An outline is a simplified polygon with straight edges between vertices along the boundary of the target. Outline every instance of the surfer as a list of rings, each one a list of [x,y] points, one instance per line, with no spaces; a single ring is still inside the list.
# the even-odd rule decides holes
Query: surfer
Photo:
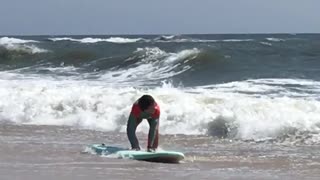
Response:
[[[152,96],[148,95],[144,95],[138,99],[133,105],[131,110],[127,124],[127,135],[131,145],[131,148],[135,150],[140,150],[139,142],[136,136],[136,130],[137,126],[141,123],[143,119],[147,119],[147,120],[149,124],[148,143],[147,147],[148,151],[155,151],[158,146],[158,139],[159,135],[158,130],[159,125],[160,109],[158,105]]]

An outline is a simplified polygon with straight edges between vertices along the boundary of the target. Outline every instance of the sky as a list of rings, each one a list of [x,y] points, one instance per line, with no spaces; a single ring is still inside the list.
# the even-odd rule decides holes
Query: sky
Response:
[[[320,0],[0,0],[0,35],[74,35],[97,34],[202,34],[247,33],[320,33]]]

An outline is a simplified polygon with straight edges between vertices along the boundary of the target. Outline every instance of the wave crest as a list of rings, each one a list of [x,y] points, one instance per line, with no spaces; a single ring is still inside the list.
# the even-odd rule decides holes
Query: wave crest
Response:
[[[17,38],[2,37],[1,39],[0,37],[0,47],[2,47],[2,51],[1,54],[32,54],[43,53],[48,52],[48,50],[40,48],[33,44],[29,44],[32,43],[38,43],[38,41],[30,40],[17,39]]]
[[[84,43],[93,43],[104,42],[117,43],[121,44],[128,43],[133,43],[141,41],[143,41],[143,38],[131,38],[115,37],[105,38],[107,39],[101,38],[93,38],[89,37],[80,39],[76,39],[67,37],[60,37],[58,38],[49,38],[50,41],[55,41],[53,42],[60,41],[70,41]]]

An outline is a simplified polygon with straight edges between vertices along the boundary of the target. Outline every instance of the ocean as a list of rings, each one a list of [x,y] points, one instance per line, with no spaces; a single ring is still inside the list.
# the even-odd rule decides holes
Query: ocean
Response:
[[[30,36],[0,36],[0,175],[1,179],[94,179],[229,179],[320,179],[320,173],[320,34],[211,34],[207,35],[140,35]],[[184,152],[187,157],[182,164],[172,165],[125,160],[108,157],[101,157],[85,152],[85,146],[92,143],[100,143],[129,147],[129,143],[126,136],[126,122],[132,105],[142,94],[151,94],[161,107],[160,128],[160,148]],[[137,130],[141,145],[146,146],[146,137],[149,129],[147,121],[142,123]]]

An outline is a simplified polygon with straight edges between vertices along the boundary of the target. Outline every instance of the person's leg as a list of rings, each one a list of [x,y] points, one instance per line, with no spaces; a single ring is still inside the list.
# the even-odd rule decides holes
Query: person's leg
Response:
[[[141,123],[142,120],[137,119],[132,115],[130,115],[130,116],[127,123],[127,135],[131,145],[132,150],[133,149],[138,149],[138,150],[140,149],[139,142],[136,136],[136,130],[137,126]]]

